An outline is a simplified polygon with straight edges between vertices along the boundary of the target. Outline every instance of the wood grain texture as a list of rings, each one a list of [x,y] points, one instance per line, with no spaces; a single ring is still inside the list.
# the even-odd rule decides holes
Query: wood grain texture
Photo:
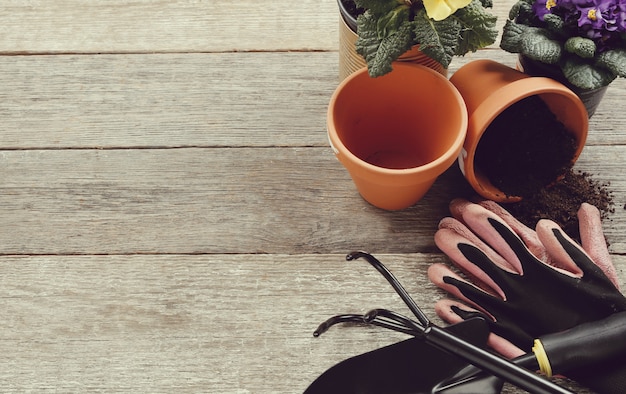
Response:
[[[347,357],[402,340],[404,336],[374,328],[336,327],[317,339],[310,335],[320,322],[337,313],[362,313],[374,307],[387,307],[406,314],[408,310],[378,273],[364,262],[346,262],[342,255],[242,255],[201,256],[70,256],[4,257],[0,279],[3,302],[0,323],[0,381],[4,391],[121,392],[300,393],[324,370]],[[435,300],[444,297],[426,280],[425,271],[429,264],[440,259],[439,255],[421,254],[394,254],[377,256],[390,268],[428,315],[438,322],[432,307]]]
[[[248,51],[333,50],[337,42],[338,10],[335,0],[308,0],[293,2],[285,0],[256,0],[252,2],[235,2],[227,0],[110,0],[94,2],[87,0],[61,0],[52,2],[41,0],[6,0],[0,7],[0,18],[3,22],[0,32],[0,53],[14,54],[27,53],[127,53]]]
[[[306,146],[327,144],[325,133],[325,111],[332,92],[337,84],[337,53],[309,53],[168,54],[164,55],[26,56],[0,57],[0,79],[5,88],[0,93],[0,115],[3,121],[0,127],[0,146],[4,148],[72,148],[216,146]]]
[[[467,185],[456,166],[439,179],[427,196],[411,209],[390,213],[373,207],[361,199],[346,171],[333,156],[329,148],[275,148],[68,150],[24,150],[0,152],[3,181],[0,185],[0,213],[6,230],[0,233],[0,254],[201,253],[340,253],[345,247],[369,249],[387,253],[430,252],[436,251],[432,238],[440,219],[448,215],[447,204],[451,199],[468,193]],[[625,146],[588,146],[576,168],[592,172],[598,181],[610,181],[617,208],[605,230],[614,253],[626,253],[626,245],[623,236],[626,232],[626,184],[619,174],[626,165]]]
[[[327,146],[326,125],[327,105],[338,82],[338,54],[334,52],[262,53],[197,54],[8,56],[0,57],[0,82],[4,88],[0,91],[0,149],[10,149],[220,147]],[[626,100],[626,82],[618,79],[609,89],[590,125],[589,145],[626,144],[626,136],[618,125],[626,123],[626,112],[610,110]],[[478,59],[492,59],[514,67],[517,56],[497,50],[484,50],[452,61],[450,75],[467,62]]]
[[[302,0],[298,1],[278,0],[256,0],[252,2],[234,2],[230,0],[110,0],[94,3],[88,0],[59,0],[52,2],[41,0],[6,0],[0,7],[0,53],[10,54],[89,53],[220,52],[243,51],[293,51],[314,50],[333,51],[337,50],[339,14],[336,0]],[[498,30],[501,30],[513,0],[495,2],[491,12],[498,17]]]
[[[325,128],[327,103],[338,83],[338,14],[335,0],[233,2],[226,0],[4,0],[0,6],[0,299],[0,387],[2,392],[245,393],[300,393],[323,371],[347,357],[402,340],[404,336],[372,328],[337,327],[316,340],[311,334],[318,324],[331,315],[386,307],[408,314],[407,309],[380,276],[368,265],[345,261],[345,253],[358,248],[373,252],[392,270],[423,309],[436,321],[433,302],[445,296],[425,279],[428,265],[448,260],[434,247],[433,234],[451,199],[469,191],[456,165],[443,175],[419,204],[401,212],[384,212],[364,202],[328,146]],[[625,101],[626,82],[613,82],[591,123],[588,144],[576,166],[611,184],[617,209],[604,227],[622,285],[626,282],[626,183],[621,175],[626,165]],[[515,67],[516,57],[497,49],[497,45],[452,61],[449,76],[470,60],[489,58]],[[514,0],[494,4],[500,28]],[[507,385],[504,393],[522,392]]]

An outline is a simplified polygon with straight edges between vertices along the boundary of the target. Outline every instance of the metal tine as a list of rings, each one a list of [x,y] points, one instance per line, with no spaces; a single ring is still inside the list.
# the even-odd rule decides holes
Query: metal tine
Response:
[[[379,260],[369,253],[361,251],[350,252],[346,257],[346,260],[351,261],[359,258],[363,258],[375,268],[379,271],[392,287],[415,316],[420,324],[422,325],[423,329],[430,325],[430,321],[416,303],[397,279]]]
[[[417,334],[414,329],[400,323],[396,320],[386,318],[382,316],[375,316],[369,318],[368,314],[363,315],[357,314],[345,314],[333,316],[319,325],[317,329],[313,333],[313,337],[318,337],[336,324],[348,323],[372,325],[388,329],[405,334],[415,336]]]

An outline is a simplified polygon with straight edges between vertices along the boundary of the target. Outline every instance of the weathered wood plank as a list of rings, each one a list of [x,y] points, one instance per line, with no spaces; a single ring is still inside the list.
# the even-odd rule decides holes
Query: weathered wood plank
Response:
[[[436,250],[432,240],[438,221],[446,215],[448,201],[467,191],[467,186],[456,166],[443,176],[425,198],[412,208],[398,212],[386,212],[372,207],[359,197],[345,169],[337,162],[328,148],[280,148],[117,150],[78,150],[10,151],[0,152],[0,213],[4,230],[0,232],[0,254],[205,253],[323,253],[364,248],[384,253],[429,252]],[[626,200],[626,183],[620,174],[626,166],[626,146],[590,146],[584,151],[579,167],[597,174],[597,179],[611,181],[618,207],[605,231],[615,253],[626,253],[626,211],[622,208]]]
[[[380,275],[364,262],[346,262],[343,254],[328,255],[80,256],[0,257],[3,307],[0,311],[0,382],[4,392],[124,392],[299,393],[321,373],[332,365],[348,357],[404,339],[401,335],[374,328],[336,327],[318,339],[310,335],[320,322],[337,313],[362,313],[374,307],[386,307],[405,314],[410,313]],[[425,274],[428,265],[441,259],[438,255],[422,254],[377,255],[391,269],[428,316],[441,325],[433,310],[433,302],[445,296],[427,281]],[[622,266],[626,263],[623,256],[618,258]]]
[[[310,53],[258,53],[72,56],[30,56],[0,57],[0,86],[0,149],[155,147],[270,146],[328,146],[325,128],[327,104],[338,81],[337,52],[314,52]],[[626,123],[626,112],[611,110],[620,107],[626,99],[626,81],[618,80],[611,86],[591,123],[589,144],[626,144],[626,133],[619,126]],[[511,66],[515,66],[516,56],[497,50],[484,50],[453,61],[450,74],[467,62],[481,58],[495,59]]]
[[[115,0],[94,2],[87,0],[61,0],[52,2],[40,0],[6,0],[0,7],[0,53],[125,53],[192,52],[314,50],[326,50],[335,48],[337,44],[338,9],[335,1],[304,0],[295,2],[291,1],[256,0],[252,2],[235,2],[227,0],[141,0],[137,1]]]
[[[330,53],[241,53],[231,54],[52,56],[0,57],[0,79],[4,88],[0,94],[0,115],[1,119],[0,148],[131,147],[224,146],[267,146],[324,144],[325,109],[337,81],[337,55]]]
[[[88,0],[59,0],[52,2],[40,0],[6,0],[0,7],[0,53],[8,54],[23,53],[126,53],[257,51],[310,50],[336,50],[338,45],[338,28],[339,14],[336,0],[275,1],[271,0],[258,0],[248,3],[234,3],[228,0],[144,0],[131,2],[124,0],[101,1],[96,4]],[[494,2],[493,14],[498,17],[498,27],[500,31],[513,0]]]

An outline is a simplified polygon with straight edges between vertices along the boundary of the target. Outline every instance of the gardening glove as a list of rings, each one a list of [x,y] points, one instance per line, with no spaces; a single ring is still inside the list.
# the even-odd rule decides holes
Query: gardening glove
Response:
[[[488,319],[493,333],[488,344],[504,356],[513,357],[529,352],[535,338],[569,329],[582,323],[599,320],[626,309],[626,298],[619,292],[617,277],[608,252],[601,227],[599,211],[589,204],[583,204],[578,213],[580,225],[582,248],[567,236],[555,222],[541,219],[534,231],[523,225],[494,202],[486,201],[476,204],[458,198],[449,205],[454,218],[443,219],[435,236],[435,243],[471,281],[466,280],[441,263],[429,267],[428,275],[432,282],[463,301],[440,300],[435,307],[437,314],[449,323],[454,323],[478,314]]]
[[[433,265],[429,270],[429,277],[436,284],[474,307],[448,300],[439,301],[436,305],[437,314],[449,323],[480,315],[490,322],[492,330],[489,345],[504,356],[513,357],[530,351],[534,338],[539,338],[553,348],[565,346],[555,358],[568,360],[560,366],[565,375],[600,393],[613,394],[626,392],[626,358],[622,350],[625,314],[626,299],[619,291],[617,276],[607,249],[602,230],[599,211],[589,204],[582,204],[578,214],[582,248],[573,241],[552,221],[540,220],[534,232],[523,225],[497,204],[488,200],[475,204],[462,200],[454,200],[450,206],[454,218],[443,218],[435,238],[437,244],[474,283],[466,281],[442,264]],[[579,340],[564,340],[563,331],[568,330],[565,336],[571,336],[590,324],[597,335],[586,335],[587,346],[578,346]],[[591,353],[599,361],[573,367],[569,361],[587,359]]]

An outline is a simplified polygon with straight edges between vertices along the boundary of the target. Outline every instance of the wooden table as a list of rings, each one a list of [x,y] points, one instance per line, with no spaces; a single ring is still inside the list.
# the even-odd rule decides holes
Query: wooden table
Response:
[[[0,292],[0,386],[3,392],[300,393],[322,372],[340,360],[405,338],[376,328],[337,327],[318,339],[310,335],[319,322],[334,314],[383,307],[409,313],[381,276],[365,263],[344,261],[345,253],[360,248],[376,254],[395,273],[429,316],[434,318],[433,303],[444,296],[424,276],[429,263],[446,260],[433,243],[434,230],[464,181],[455,165],[414,208],[385,213],[360,199],[346,171],[335,159],[327,143],[324,118],[328,101],[338,82],[338,11],[334,0],[232,2],[224,0],[106,0],[5,0],[0,7]],[[605,230],[622,282],[626,284],[626,182],[625,81],[617,80],[611,87],[591,123],[588,144],[576,167],[612,184],[616,208]],[[513,66],[516,58],[494,47],[453,61],[449,74],[474,58],[492,58]],[[497,3],[500,27],[513,0]]]

